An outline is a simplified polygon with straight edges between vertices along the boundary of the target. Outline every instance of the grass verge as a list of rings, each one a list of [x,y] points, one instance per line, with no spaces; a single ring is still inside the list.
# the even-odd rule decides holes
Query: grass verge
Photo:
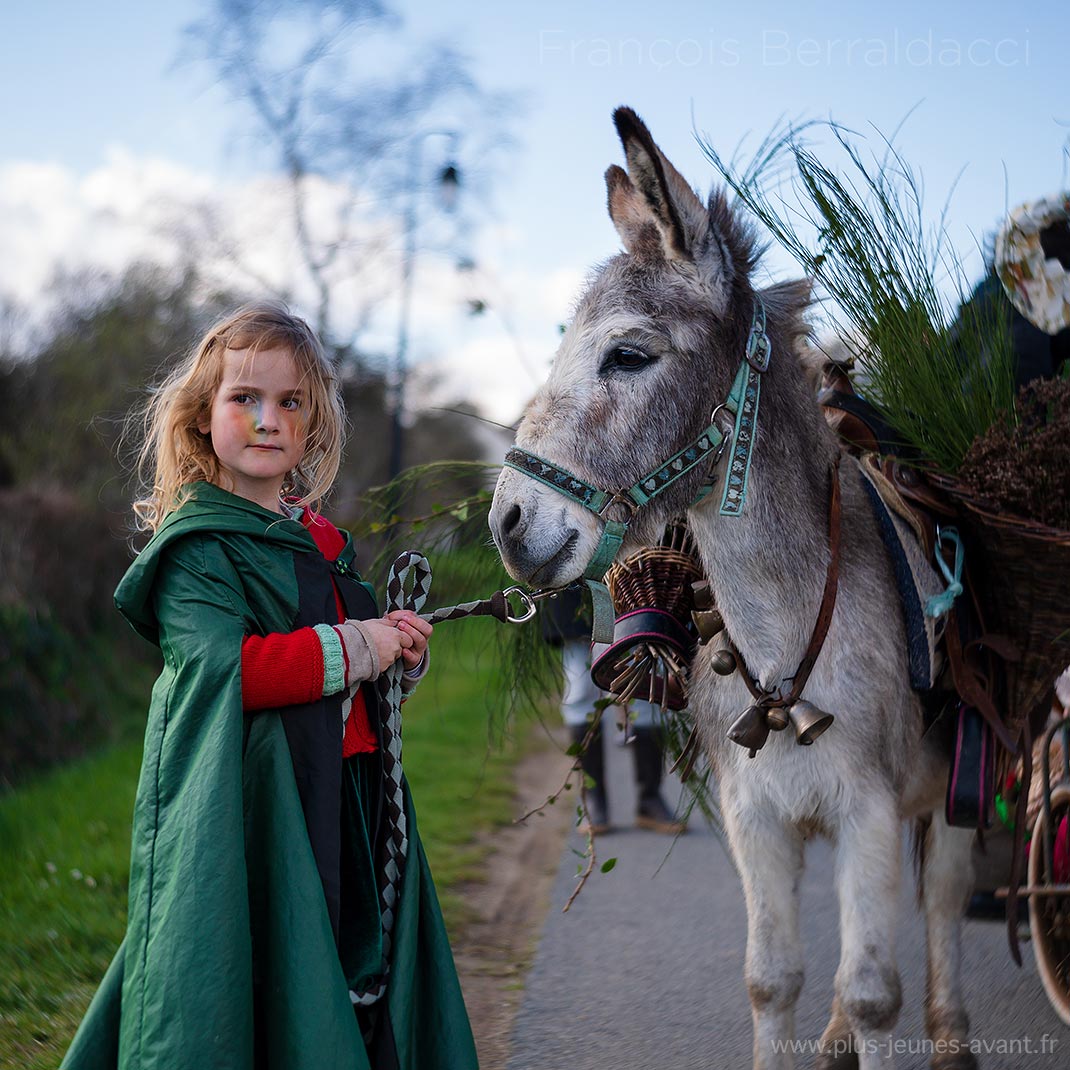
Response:
[[[40,1070],[57,1066],[125,930],[131,813],[141,755],[141,741],[124,742],[44,776],[0,798],[0,1065]],[[487,636],[490,622],[471,621],[447,624],[436,632],[432,673],[405,707],[405,765],[418,813],[420,828],[450,931],[455,933],[467,915],[456,888],[477,876],[487,851],[485,833],[512,819],[512,769],[519,749],[515,740],[490,741],[487,728],[498,699]]]

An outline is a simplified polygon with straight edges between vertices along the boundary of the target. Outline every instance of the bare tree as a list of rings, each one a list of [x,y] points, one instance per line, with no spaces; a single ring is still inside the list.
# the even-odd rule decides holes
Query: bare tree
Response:
[[[480,165],[465,168],[467,185],[485,180],[494,149],[504,145],[504,117],[517,107],[515,97],[485,91],[472,76],[468,60],[453,47],[437,41],[414,50],[402,39],[400,17],[379,0],[210,0],[205,16],[187,28],[187,57],[207,65],[230,95],[246,109],[244,129],[252,151],[266,153],[269,165],[282,174],[288,193],[288,214],[302,270],[315,292],[314,323],[323,337],[331,340],[341,355],[353,356],[354,334],[343,339],[336,316],[339,287],[361,288],[363,315],[385,292],[382,262],[396,238],[396,229],[381,224],[400,213],[399,193],[411,194],[410,153],[411,140],[430,128],[447,126],[465,132],[459,151]],[[249,269],[250,279],[262,287],[266,280]]]

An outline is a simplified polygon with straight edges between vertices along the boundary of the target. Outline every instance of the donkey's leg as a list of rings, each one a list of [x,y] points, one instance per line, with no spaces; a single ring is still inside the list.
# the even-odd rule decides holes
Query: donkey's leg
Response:
[[[922,896],[927,930],[927,985],[925,1011],[927,1033],[933,1042],[932,1067],[936,1070],[974,1070],[978,1061],[968,1049],[968,1020],[962,996],[960,940],[961,922],[973,883],[972,850],[973,830],[948,827],[942,813],[935,813],[926,833],[922,882]]]
[[[745,977],[752,1009],[753,1031],[753,1064],[756,1070],[790,1070],[794,1065],[794,1008],[803,984],[804,966],[798,927],[798,886],[803,864],[803,840],[795,827],[758,807],[745,805],[738,810],[726,808],[725,821],[734,856],[743,881],[748,921]],[[722,798],[739,798],[739,794],[722,785]]]
[[[876,790],[871,795],[856,799],[841,820],[838,839],[837,874],[841,924],[841,956],[835,982],[838,1012],[845,1017],[854,1039],[860,1070],[891,1065],[891,1032],[901,1007],[901,988],[895,962],[894,944],[900,871],[900,822],[893,798]]]

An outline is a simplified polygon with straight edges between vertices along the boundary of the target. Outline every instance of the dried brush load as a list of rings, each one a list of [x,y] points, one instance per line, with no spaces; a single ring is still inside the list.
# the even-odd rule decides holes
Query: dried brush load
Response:
[[[989,626],[1012,640],[1018,656],[1007,664],[1007,725],[1019,729],[1034,710],[1048,710],[1055,679],[1070,662],[1070,379],[1035,381],[1020,390],[1017,425],[1007,416],[975,440],[955,480],[935,475],[930,477],[959,507],[958,523],[974,554],[973,572],[984,579],[977,587]]]
[[[1070,379],[1035,380],[1020,389],[1014,421],[1009,413],[974,440],[957,474],[960,493],[985,506],[986,512],[1031,520],[1040,529],[1070,531]]]

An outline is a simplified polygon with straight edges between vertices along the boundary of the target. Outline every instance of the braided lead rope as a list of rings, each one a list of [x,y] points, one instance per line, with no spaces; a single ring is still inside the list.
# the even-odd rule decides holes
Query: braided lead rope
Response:
[[[408,849],[407,823],[402,782],[401,683],[404,662],[399,658],[377,678],[380,702],[383,767],[384,817],[383,862],[379,878],[383,962],[381,976],[363,993],[349,992],[354,1005],[371,1006],[386,992],[393,930]],[[389,572],[386,595],[386,612],[404,608],[419,612],[426,601],[432,578],[430,565],[424,555],[407,550],[396,558]],[[412,575],[412,589],[406,594],[406,583]]]
[[[386,992],[393,929],[408,849],[407,822],[402,784],[402,739],[401,710],[403,661],[399,658],[377,678],[377,687],[380,699],[385,823],[379,883],[383,957],[380,974],[364,992],[349,991],[353,1005],[370,1006],[377,1002]],[[441,608],[430,613],[420,614],[431,586],[432,572],[427,559],[417,551],[406,551],[396,558],[389,572],[386,594],[386,612],[402,609],[412,610],[432,624],[471,616],[490,615],[505,623],[524,623],[536,613],[534,598],[517,587],[495,592],[490,598]],[[521,601],[521,612],[514,616],[509,601],[511,595]],[[411,574],[412,584],[409,594],[405,589]]]
[[[504,623],[510,621],[510,611],[506,594],[498,590],[489,599],[479,600],[441,608],[429,613],[421,614],[421,618],[433,624],[459,619],[470,616],[490,615]]]

